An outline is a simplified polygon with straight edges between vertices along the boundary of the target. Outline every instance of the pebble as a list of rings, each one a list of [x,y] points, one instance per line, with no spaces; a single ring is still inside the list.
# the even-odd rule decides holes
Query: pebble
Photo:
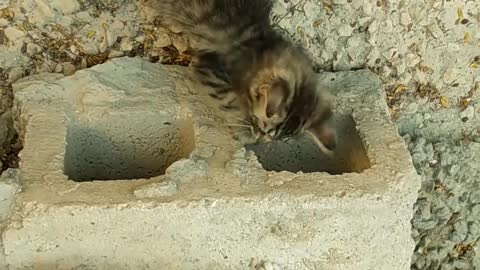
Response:
[[[64,15],[68,15],[73,13],[80,8],[80,3],[75,0],[54,0],[49,3],[51,8],[55,9],[59,12],[63,13]]]
[[[75,16],[77,20],[84,22],[91,22],[92,18],[89,13],[88,11],[81,11],[77,13],[76,12]]]
[[[0,27],[5,27],[9,25],[11,24],[8,22],[9,21],[3,18],[0,18]]]
[[[471,194],[469,199],[472,204],[480,204],[480,190],[473,190]]]
[[[26,33],[22,31],[15,27],[6,27],[8,28],[4,29],[4,33],[8,40],[12,41],[16,41],[26,36]]]
[[[350,25],[346,24],[342,24],[337,30],[338,35],[341,37],[347,37],[351,36],[353,32],[353,28]]]
[[[401,74],[399,78],[398,79],[399,83],[406,85],[410,84],[410,83],[412,79],[412,75],[408,72],[404,72],[406,73]]]
[[[409,104],[406,108],[406,113],[409,114],[413,114],[417,112],[419,107],[417,103],[413,102]]]
[[[474,217],[479,218],[480,221],[480,204],[477,204],[473,206],[471,210],[471,213]]]
[[[81,45],[83,49],[84,52],[88,54],[93,55],[98,54],[100,51],[98,45],[92,42],[88,42]]]
[[[124,52],[123,51],[115,50],[110,50],[109,55],[108,53],[108,58],[116,58],[124,56]]]
[[[42,48],[36,44],[32,43],[28,43],[26,47],[26,51],[28,55],[32,56],[40,52],[41,52]]]
[[[63,71],[63,65],[60,63],[58,63],[55,67],[54,72],[57,73],[62,73]]]
[[[456,68],[449,68],[443,75],[443,82],[447,84],[451,84],[455,82],[455,81],[459,76],[460,71]]]
[[[385,20],[381,22],[381,24],[380,29],[385,33],[391,33],[393,30],[393,24],[391,20],[389,19],[385,19]]]
[[[119,48],[121,49],[119,50],[126,51],[131,51],[133,48],[133,41],[132,41],[128,38],[123,38],[121,42]]]
[[[408,12],[402,12],[400,15],[400,24],[404,26],[407,26],[411,24],[412,22],[412,20]]]
[[[72,63],[68,62],[62,64],[63,68],[63,73],[66,77],[67,76],[74,74],[76,70],[76,68]]]
[[[420,63],[420,57],[412,53],[409,53],[405,55],[405,61],[407,66],[409,67],[413,67]]]
[[[14,67],[16,68],[12,68],[8,75],[8,82],[11,83],[12,83],[23,77],[23,69],[20,67]]]
[[[442,38],[443,34],[442,30],[439,27],[436,23],[432,23],[429,27],[428,25],[428,29],[433,36],[438,39]]]
[[[168,46],[172,44],[172,41],[169,35],[165,32],[162,31],[157,34],[157,38],[155,42],[154,43],[154,47],[159,48],[167,47]]]
[[[179,36],[174,38],[173,37],[172,43],[174,46],[179,52],[180,53],[182,53],[188,50],[189,46],[189,42],[188,41],[185,37]]]
[[[9,6],[10,0],[0,0],[0,9],[4,9],[8,7]]]

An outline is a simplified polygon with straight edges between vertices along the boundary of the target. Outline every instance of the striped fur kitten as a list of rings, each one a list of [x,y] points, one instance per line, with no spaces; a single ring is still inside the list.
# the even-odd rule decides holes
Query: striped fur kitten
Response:
[[[195,53],[194,69],[199,81],[211,88],[211,96],[224,101],[225,108],[236,107],[242,109],[254,126],[256,131],[264,141],[290,138],[302,132],[308,132],[323,151],[333,150],[336,145],[336,132],[330,120],[333,114],[331,104],[317,84],[311,61],[303,49],[285,38],[273,29],[269,19],[272,6],[272,0],[143,0],[145,5],[153,9],[163,23],[178,28],[189,36],[191,45]]]

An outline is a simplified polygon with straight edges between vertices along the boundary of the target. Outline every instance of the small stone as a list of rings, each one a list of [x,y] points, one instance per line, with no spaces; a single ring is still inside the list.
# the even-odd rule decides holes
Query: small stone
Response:
[[[5,27],[9,25],[10,24],[7,19],[1,18],[0,19],[0,27]]]
[[[474,218],[479,218],[480,216],[480,204],[476,204],[476,205],[472,207],[471,212],[472,216],[476,217]]]
[[[391,60],[395,58],[396,57],[398,57],[398,49],[399,48],[393,47],[389,49],[384,53],[383,54],[383,55],[386,59]]]
[[[15,195],[19,192],[21,187],[19,177],[20,179],[20,171],[17,169],[8,169],[2,173],[0,177],[0,223],[1,223],[8,219],[12,211],[15,200]]]
[[[13,41],[15,41],[22,38],[26,36],[26,33],[22,31],[15,27],[6,27],[8,28],[4,29],[4,33],[8,40]]]
[[[19,67],[14,67],[16,68],[12,68],[8,74],[8,82],[11,83],[12,83],[18,80],[23,77],[23,69]]]
[[[394,66],[397,72],[397,74],[403,74],[406,70],[407,65],[406,64],[405,59],[401,58],[398,58],[393,61],[392,62],[393,66]]]
[[[145,36],[141,35],[139,37],[138,35],[135,39],[135,41],[139,43],[143,43],[145,40]]]
[[[123,51],[115,50],[110,50],[109,55],[108,53],[108,58],[116,58],[124,56],[124,52]]]
[[[99,47],[95,44],[92,42],[88,43],[82,44],[83,51],[87,54],[94,55],[99,53]]]
[[[420,63],[420,57],[412,53],[407,53],[405,57],[405,61],[408,67],[413,67]]]
[[[466,121],[473,119],[475,115],[475,110],[473,106],[468,106],[465,110],[460,113],[460,117],[463,119],[466,118]]]
[[[404,72],[406,73],[401,74],[399,78],[398,77],[398,82],[402,84],[407,85],[411,82],[412,78],[412,75],[408,72]]]
[[[9,7],[10,0],[0,0],[0,9],[4,9],[8,7]]]
[[[428,25],[428,29],[432,35],[434,37],[438,39],[442,37],[443,36],[443,32],[436,23],[434,23],[429,26]]]
[[[480,190],[474,190],[470,195],[470,202],[473,204],[479,204],[480,202]]]
[[[415,71],[414,76],[415,81],[416,81],[420,83],[426,84],[427,82],[427,74],[421,71],[417,71],[419,70]]]
[[[387,66],[383,66],[381,69],[381,75],[386,78],[387,77],[392,73],[392,69]]]
[[[168,46],[172,44],[172,41],[170,37],[167,33],[162,31],[162,32],[159,33],[155,42],[154,43],[154,47],[159,48],[167,47]]]
[[[359,19],[358,20],[358,24],[363,27],[367,27],[370,22],[371,22],[372,18],[373,17],[363,17]],[[360,3],[362,2],[359,1],[354,1]]]
[[[458,69],[454,68],[449,68],[443,75],[443,82],[447,84],[451,84],[455,82],[459,77],[461,72]]]
[[[60,63],[58,63],[55,67],[54,72],[57,73],[62,73],[63,71],[63,65]]]
[[[409,104],[406,109],[406,113],[411,114],[413,114],[417,112],[418,111],[418,107],[419,107],[417,103],[413,102],[414,103]]]
[[[433,229],[438,223],[438,221],[436,220],[428,220],[424,221],[413,221],[413,223],[416,229],[422,230],[426,230]]]
[[[385,33],[391,33],[393,30],[393,24],[391,20],[389,19],[385,19],[385,20],[381,22],[381,24],[380,29]]]
[[[377,48],[373,47],[371,51],[369,53],[367,57],[368,65],[371,66],[376,66],[379,64],[377,63],[376,63],[380,56],[380,52]]]
[[[177,50],[181,53],[186,52],[184,51],[188,50],[189,44],[188,40],[185,37],[181,36],[177,36],[179,37],[175,37],[172,41],[172,43]]]
[[[57,1],[59,0],[55,1],[51,1],[50,4],[52,8],[57,10],[65,15],[67,15],[71,14],[80,8],[80,4],[75,0],[63,0]]]
[[[82,11],[75,14],[76,19],[80,20],[79,21],[85,22],[89,22],[93,19],[92,18],[89,13],[88,11]]]
[[[131,51],[133,48],[133,41],[129,40],[131,39],[125,38],[121,41],[119,49],[125,52],[126,51]]]
[[[42,48],[36,44],[32,43],[28,43],[26,47],[26,51],[28,55],[32,56],[42,51]]]
[[[306,2],[303,8],[304,13],[307,18],[312,19],[314,20],[318,15],[319,6],[314,2],[312,1],[313,2],[308,1],[310,2]]]
[[[377,20],[373,20],[373,22],[372,20],[368,27],[368,33],[372,34],[373,33],[377,32],[379,27],[379,24]]]
[[[334,71],[346,71],[351,69],[351,66],[349,62],[348,56],[343,52],[338,52],[336,57],[333,60],[333,67]]]
[[[62,64],[63,66],[63,73],[66,77],[67,76],[74,74],[76,70],[76,68],[72,63],[68,62]]]
[[[408,12],[402,12],[400,15],[400,24],[404,26],[407,26],[411,24],[412,22],[412,20]]]
[[[337,29],[337,33],[338,33],[340,37],[347,37],[351,36],[353,32],[353,28],[349,25],[347,24],[343,24]]]
[[[454,229],[454,233],[453,231],[448,239],[454,242],[459,242],[463,241],[466,237],[468,232],[468,225],[466,221],[464,220],[459,220],[453,225]]]

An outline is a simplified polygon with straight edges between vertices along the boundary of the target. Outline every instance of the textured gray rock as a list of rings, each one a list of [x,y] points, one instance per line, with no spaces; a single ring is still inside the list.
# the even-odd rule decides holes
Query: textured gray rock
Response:
[[[413,269],[475,269],[478,265],[478,255],[475,255],[474,248],[476,244],[480,239],[479,222],[480,218],[478,192],[480,172],[479,166],[480,162],[480,143],[475,141],[469,142],[461,142],[456,145],[450,141],[434,143],[428,143],[423,137],[410,142],[410,147],[415,165],[422,178],[422,188],[419,194],[419,199],[415,206],[415,214],[412,222],[414,232],[413,236],[417,243],[416,251],[413,256]]]

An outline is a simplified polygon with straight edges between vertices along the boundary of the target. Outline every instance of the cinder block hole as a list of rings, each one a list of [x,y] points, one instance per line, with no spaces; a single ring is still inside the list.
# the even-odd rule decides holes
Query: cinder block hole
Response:
[[[306,173],[315,172],[326,172],[330,174],[338,174],[355,172],[359,173],[366,169],[371,167],[367,154],[366,149],[355,126],[355,123],[352,117],[348,115],[339,115],[335,119],[337,125],[338,141],[337,147],[332,157],[325,155],[310,138],[306,135],[294,140],[286,142],[277,141],[267,144],[255,144],[246,146],[247,150],[254,151],[263,167],[269,171],[288,171],[296,173],[301,171]]]
[[[194,147],[194,138],[193,125],[190,120],[180,121],[172,121],[162,120],[163,116],[153,115],[138,114],[111,116],[94,122],[90,121],[88,123],[72,120],[68,126],[64,167],[64,173],[73,181],[114,180],[148,178],[164,174],[167,167],[177,160],[188,157]]]

